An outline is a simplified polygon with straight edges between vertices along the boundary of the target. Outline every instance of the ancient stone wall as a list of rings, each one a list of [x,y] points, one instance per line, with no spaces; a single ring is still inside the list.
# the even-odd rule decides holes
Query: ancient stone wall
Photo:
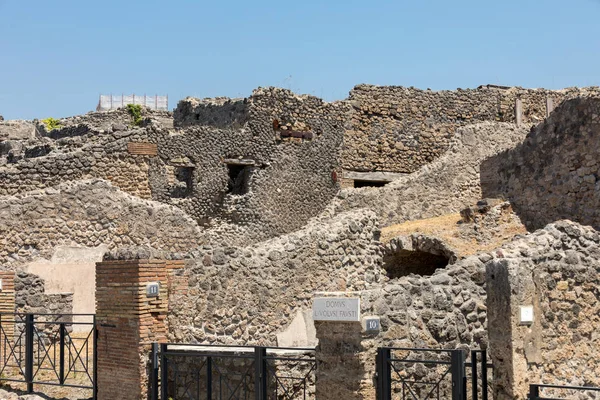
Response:
[[[0,226],[0,265],[5,269],[11,269],[37,257],[50,258],[56,246],[63,245],[72,245],[86,247],[96,247],[105,243],[110,249],[121,245],[146,244],[169,251],[179,252],[187,250],[199,245],[200,231],[196,223],[183,212],[171,206],[143,200],[127,195],[106,182],[96,180],[64,184],[52,189],[31,192],[21,195],[0,198],[0,218],[3,222]]]
[[[361,290],[376,286],[383,279],[382,272],[378,264],[381,257],[380,247],[375,238],[378,233],[376,219],[370,211],[360,211],[339,215],[333,220],[327,220],[316,223],[292,234],[284,236],[247,248],[229,247],[225,248],[203,247],[192,253],[192,259],[186,262],[186,267],[173,275],[169,295],[169,310],[168,323],[170,340],[176,342],[273,345],[277,344],[277,334],[285,330],[296,316],[311,308],[312,294],[318,290]]]
[[[513,124],[485,122],[459,128],[448,151],[438,159],[413,173],[379,188],[346,189],[341,191],[330,207],[338,211],[367,207],[375,211],[384,226],[411,220],[432,217],[459,211],[483,198],[480,183],[480,165],[481,161],[505,149],[511,148],[522,141],[526,134],[526,129],[517,127]]]
[[[598,140],[600,140],[600,99],[590,98],[582,98],[565,101],[543,123],[532,129],[523,143],[510,150],[501,153],[485,161],[481,167],[481,179],[484,195],[492,197],[503,196],[510,200],[515,211],[529,229],[538,229],[551,222],[561,219],[568,219],[600,228],[600,202],[598,176],[600,172]]]
[[[238,226],[212,230],[211,235],[215,240],[240,245],[260,240],[300,228],[310,218],[318,214],[339,189],[333,174],[338,164],[347,107],[344,103],[326,103],[316,97],[296,95],[286,89],[256,89],[250,98],[242,100],[212,99],[203,101],[188,99],[180,102],[174,115],[176,126],[188,126],[182,135],[169,138],[169,143],[159,143],[159,151],[164,162],[175,167],[179,165],[193,167],[192,189],[188,197],[172,201],[198,219],[210,217]],[[162,201],[168,201],[164,183],[168,170],[158,164],[153,172],[163,177],[154,181],[153,194],[163,191],[164,195],[155,198]],[[236,181],[240,181],[242,186],[235,188]]]
[[[69,314],[73,313],[73,293],[56,293],[50,294],[46,293],[43,279],[37,276],[24,272],[18,272],[15,276],[14,284],[15,294],[15,302],[16,306],[14,312],[21,313],[64,314]]]
[[[528,384],[539,383],[598,387],[600,383],[600,373],[597,358],[600,338],[597,333],[597,327],[600,322],[600,285],[599,272],[600,238],[596,230],[569,221],[559,221],[505,246],[491,254],[495,257],[487,263],[488,317],[490,347],[494,365],[495,399],[527,399]],[[520,306],[533,306],[533,323],[522,323],[520,317]],[[575,398],[572,394],[551,393],[546,390],[543,397]]]
[[[541,89],[503,88],[483,86],[476,89],[458,89],[454,91],[435,91],[393,86],[358,85],[351,92],[347,101],[351,104],[350,125],[344,135],[344,149],[342,157],[342,166],[345,170],[360,171],[384,171],[410,173],[440,157],[449,147],[458,128],[483,121],[516,123],[515,107],[517,99],[521,101],[522,113],[521,124],[528,126],[541,122],[546,116],[548,98],[554,108],[565,99],[582,96],[600,96],[599,88],[572,88],[555,91]]]

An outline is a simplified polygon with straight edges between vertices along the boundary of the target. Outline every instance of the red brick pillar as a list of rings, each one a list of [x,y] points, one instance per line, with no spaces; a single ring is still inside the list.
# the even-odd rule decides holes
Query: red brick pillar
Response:
[[[129,261],[107,261],[96,264],[96,311],[98,327],[98,375],[98,400],[130,399],[134,400],[147,398],[148,382],[148,357],[152,342],[166,342],[167,329],[166,318],[168,305],[167,292],[167,262],[158,260],[133,260]],[[147,285],[157,281],[160,285],[158,297],[148,297],[147,292]]]

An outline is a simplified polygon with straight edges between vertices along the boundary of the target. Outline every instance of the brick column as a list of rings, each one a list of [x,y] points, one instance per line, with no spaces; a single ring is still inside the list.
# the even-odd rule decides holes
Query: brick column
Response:
[[[98,400],[129,399],[134,400],[147,398],[148,382],[148,356],[152,342],[165,342],[167,334],[166,318],[168,305],[167,293],[168,281],[167,262],[156,260],[133,260],[129,261],[107,261],[96,264],[96,311],[98,327]],[[146,288],[149,282],[160,282],[159,297],[147,297]]]
[[[0,291],[0,312],[3,313],[12,314],[16,312],[15,295],[14,281],[15,273],[11,271],[0,271],[0,278],[2,282],[2,288]],[[14,333],[14,316],[7,316],[2,319],[1,325],[3,330],[7,337],[12,337]]]

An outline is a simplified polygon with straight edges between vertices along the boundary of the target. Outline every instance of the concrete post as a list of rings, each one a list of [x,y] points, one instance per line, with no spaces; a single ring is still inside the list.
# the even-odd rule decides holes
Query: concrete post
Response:
[[[553,110],[554,108],[554,102],[552,97],[547,96],[546,99],[546,117],[548,117]]]
[[[522,100],[517,98],[515,102],[515,113],[516,123],[517,127],[521,127],[523,123],[523,115],[522,104]]]

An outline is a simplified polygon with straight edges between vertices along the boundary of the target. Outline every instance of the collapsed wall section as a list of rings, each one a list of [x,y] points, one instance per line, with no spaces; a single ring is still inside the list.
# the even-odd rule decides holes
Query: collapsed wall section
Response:
[[[417,172],[392,182],[381,188],[346,189],[341,191],[332,204],[331,209],[338,211],[367,207],[373,209],[381,220],[383,226],[399,223],[409,220],[422,219],[460,211],[465,207],[475,203],[483,197],[480,182],[480,163],[485,159],[506,149],[512,148],[526,136],[526,129],[517,127],[513,124],[483,122],[458,129],[452,144],[445,154],[433,162],[420,168]]]
[[[339,190],[335,176],[342,144],[346,107],[343,103],[327,103],[313,96],[298,96],[287,90],[272,88],[256,89],[250,98],[242,100],[210,99],[202,101],[189,98],[180,102],[174,114],[176,126],[188,126],[178,135],[172,135],[164,142],[158,142],[159,154],[163,164],[151,167],[152,187],[157,200],[171,202],[198,219],[209,219],[228,224],[226,229],[215,228],[211,235],[217,243],[244,245],[298,229],[322,210]],[[178,167],[178,162],[183,167],[191,168],[190,191],[185,198],[169,200],[166,185],[169,166]],[[234,236],[229,235],[231,225],[236,225]]]
[[[344,135],[344,150],[342,156],[342,167],[348,171],[380,171],[400,173],[412,173],[441,156],[450,146],[456,131],[461,127],[486,121],[493,122],[519,123],[526,127],[543,121],[550,111],[566,99],[583,96],[600,96],[600,91],[597,87],[556,90],[512,88],[492,86],[482,86],[476,89],[458,89],[454,91],[435,91],[393,86],[358,85],[351,91],[347,102],[353,107],[349,117],[349,125]],[[518,118],[516,112],[517,107],[521,111]]]
[[[598,387],[600,380],[597,359],[600,337],[597,333],[597,327],[600,322],[600,261],[600,237],[594,229],[564,220],[551,224],[492,253],[494,257],[486,265],[486,282],[488,293],[488,323],[491,354],[494,366],[494,399],[526,399],[530,384],[542,384],[589,386]],[[574,398],[572,394],[544,391],[544,397],[561,398]],[[532,307],[531,319],[521,317],[521,307]]]
[[[193,252],[184,269],[176,271],[169,293],[169,336],[172,341],[198,343],[274,345],[278,343],[277,334],[285,330],[298,314],[311,309],[312,296],[315,291],[327,290],[334,291],[359,290],[375,287],[384,277],[379,266],[381,250],[375,238],[378,233],[376,217],[370,212],[362,210],[337,216],[333,219],[309,226],[299,231],[250,247],[243,248],[233,247],[205,247]]]
[[[581,98],[566,101],[555,110],[546,121],[531,130],[524,142],[514,148],[501,153],[483,162],[481,168],[481,181],[484,195],[492,197],[503,196],[510,200],[515,211],[529,229],[539,229],[547,224],[560,219],[568,219],[600,228],[600,180],[600,145],[600,99],[590,98]]]
[[[49,310],[62,311],[64,307],[55,308],[48,305],[62,302],[61,293],[72,293],[73,313],[94,313],[94,275],[95,263],[101,260],[105,251],[123,245],[148,245],[170,252],[185,252],[201,243],[201,230],[195,222],[181,210],[164,204],[142,200],[126,194],[106,182],[95,180],[60,185],[55,188],[31,192],[15,196],[0,197],[0,269],[5,270],[18,270],[25,274],[18,282],[26,282],[17,288],[18,306],[25,310],[38,310],[48,306]],[[48,300],[48,295],[59,297]]]

